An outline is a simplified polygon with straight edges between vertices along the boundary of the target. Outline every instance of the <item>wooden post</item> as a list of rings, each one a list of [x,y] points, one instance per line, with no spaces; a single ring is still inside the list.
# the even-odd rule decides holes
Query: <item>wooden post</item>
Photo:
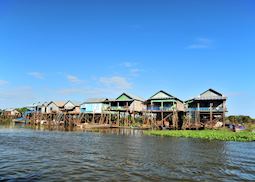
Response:
[[[191,114],[192,116],[191,112],[193,111],[190,111],[188,117],[189,129],[190,131],[191,118]]]
[[[164,121],[162,120],[164,120],[163,115],[163,111],[161,111],[161,125],[163,126],[164,125]]]
[[[195,122],[196,128],[197,130],[198,128],[199,123],[200,125],[200,104],[198,101],[197,106],[197,117],[196,115],[197,119],[196,117],[196,124]]]
[[[213,115],[212,112],[213,103],[210,103],[210,120],[211,128],[213,128],[213,117],[212,119]]]
[[[92,123],[95,124],[95,113],[93,111],[92,119]]]
[[[117,126],[119,126],[120,122],[120,111],[118,111],[117,120]]]
[[[111,112],[110,110],[109,119],[109,124],[112,125],[112,121]]]
[[[33,121],[32,125],[35,125],[36,123],[36,119],[38,114],[37,113],[33,115]]]
[[[126,118],[126,111],[124,111],[124,124],[123,122],[124,126],[128,125],[128,120]]]
[[[135,111],[133,111],[133,113],[132,124],[136,123],[135,122]]]
[[[226,101],[223,101],[223,112],[222,117],[223,127],[225,127],[225,119],[226,105]]]

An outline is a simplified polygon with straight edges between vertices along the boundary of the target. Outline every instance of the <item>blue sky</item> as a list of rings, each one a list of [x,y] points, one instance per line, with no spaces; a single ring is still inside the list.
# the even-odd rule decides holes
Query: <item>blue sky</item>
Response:
[[[196,0],[192,1],[186,0],[82,0],[1,0],[0,6],[0,108],[13,107],[18,107],[38,101],[61,100],[76,100],[81,101],[91,97],[116,97],[122,92],[126,91],[147,98],[159,90],[165,90],[183,100],[189,99],[211,87],[228,96],[228,106],[229,114],[243,114],[255,117],[255,75],[254,71],[255,63],[255,2],[251,0]]]

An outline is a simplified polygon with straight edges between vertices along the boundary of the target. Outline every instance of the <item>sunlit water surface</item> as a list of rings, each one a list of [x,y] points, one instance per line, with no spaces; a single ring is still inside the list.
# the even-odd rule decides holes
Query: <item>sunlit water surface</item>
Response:
[[[5,128],[0,128],[0,181],[108,181],[193,181],[236,181],[255,180],[255,142],[233,142],[211,141],[197,139],[156,137],[143,135],[142,131],[126,129],[127,130],[102,130],[98,132],[91,132],[77,131],[73,132],[40,130],[13,127]]]

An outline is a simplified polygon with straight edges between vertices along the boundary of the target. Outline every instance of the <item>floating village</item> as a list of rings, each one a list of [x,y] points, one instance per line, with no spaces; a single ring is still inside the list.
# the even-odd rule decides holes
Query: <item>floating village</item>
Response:
[[[146,100],[134,95],[127,93],[123,93],[115,99],[105,98],[101,98],[89,99],[83,102],[65,101],[59,101],[41,102],[26,106],[27,110],[25,113],[21,114],[15,109],[7,109],[2,111],[2,117],[11,118],[16,122],[22,122],[31,125],[67,126],[71,126],[83,128],[110,128],[127,127],[145,129],[184,129],[194,129],[215,128],[225,126],[225,115],[227,111],[226,103],[227,97],[213,89],[208,89],[196,97],[186,101],[183,101],[169,93],[162,90],[154,94]]]

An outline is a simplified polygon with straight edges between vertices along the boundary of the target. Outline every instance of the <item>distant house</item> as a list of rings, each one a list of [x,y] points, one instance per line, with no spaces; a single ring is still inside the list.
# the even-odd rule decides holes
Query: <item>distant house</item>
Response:
[[[3,113],[5,116],[19,116],[22,114],[15,109],[11,108],[8,109],[5,109]]]
[[[145,102],[147,107],[147,110],[150,111],[157,111],[161,112],[166,111],[175,111],[173,110],[180,111],[184,111],[184,105],[183,101],[162,90],[160,90],[152,96]]]
[[[32,104],[31,104],[25,107],[31,112],[35,112],[37,109],[37,105],[39,104],[34,103]]]
[[[53,101],[49,102],[46,109],[46,113],[62,113],[63,109],[64,111],[64,106],[66,102],[60,101]]]
[[[209,89],[202,93],[198,96],[186,101],[187,109],[187,110],[190,114],[190,116],[194,118],[196,112],[198,116],[197,120],[207,122],[205,121],[211,120],[211,121],[215,119],[222,120],[224,120],[225,114],[227,112],[226,103],[227,97],[226,97],[222,94],[218,92],[213,89]]]
[[[36,106],[36,111],[39,113],[43,113],[41,114],[47,113],[47,107],[49,103],[47,102],[43,102],[45,103],[38,103],[37,108]]]
[[[79,102],[71,101],[70,100],[64,104],[64,107],[63,112],[71,114],[79,114],[80,112],[80,104]]]
[[[144,110],[145,108],[144,101],[145,100],[140,97],[130,94],[126,93],[122,93],[117,99],[111,102],[111,110],[116,111],[123,111],[136,112],[140,112]]]
[[[167,125],[172,128],[179,128],[182,126],[183,120],[182,120],[185,108],[184,106],[184,102],[178,98],[162,90],[160,90],[149,98],[149,99],[145,101],[147,113],[148,112],[151,114],[153,114],[157,121],[160,121],[160,124],[163,126]]]
[[[107,111],[108,110],[110,106],[110,102],[111,102],[109,99],[105,98],[91,98],[93,99],[89,99],[84,102],[80,105],[80,109],[81,113],[89,113],[100,114]]]

